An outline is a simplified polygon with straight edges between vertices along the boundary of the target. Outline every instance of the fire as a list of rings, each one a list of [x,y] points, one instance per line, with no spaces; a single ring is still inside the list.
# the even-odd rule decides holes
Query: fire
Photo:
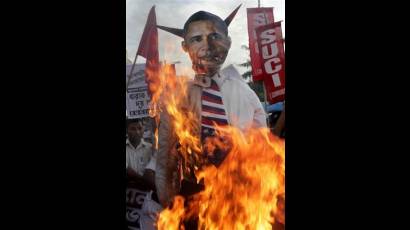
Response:
[[[157,224],[158,229],[179,229],[183,230],[184,229],[183,225],[180,229],[180,222],[184,214],[184,200],[182,197],[178,196],[174,198],[174,203],[172,209],[166,209],[163,211],[161,213],[162,218],[160,218]]]
[[[232,148],[224,162],[218,168],[210,166],[196,173],[198,180],[204,179],[205,190],[194,196],[187,209],[183,212],[181,204],[181,197],[176,197],[172,209],[167,209],[160,214],[158,229],[183,229],[171,224],[176,219],[184,220],[195,214],[199,216],[198,229],[272,229],[272,224],[276,221],[284,222],[284,211],[278,208],[278,198],[284,199],[284,142],[273,136],[268,129],[254,129],[247,131],[245,135],[234,127],[219,128],[224,136],[228,136]],[[218,145],[225,144],[214,139],[209,141],[211,145]]]
[[[166,105],[165,109],[175,117],[179,118],[177,124],[181,124],[184,122],[181,122],[182,117],[177,113],[176,108],[180,108],[182,100],[186,95],[186,91],[185,82],[189,79],[185,77],[176,77],[175,70],[171,65],[164,64],[160,67],[158,71],[151,69],[147,69],[146,72],[148,85],[151,97],[149,108],[149,112],[150,116],[155,118],[156,126],[157,128],[159,125],[159,116],[165,104]],[[158,149],[158,129],[156,128],[154,135],[155,135],[156,149]],[[179,131],[185,130],[185,134],[187,132],[184,126],[179,125],[178,128]],[[181,94],[177,94],[177,92]]]
[[[284,183],[285,164],[284,154],[285,150],[284,141],[271,134],[268,128],[250,129],[242,131],[234,127],[217,127],[217,134],[215,138],[209,138],[205,144],[207,150],[217,147],[230,151],[223,163],[217,168],[212,165],[199,169],[195,173],[198,181],[203,180],[206,189],[195,195],[186,205],[182,197],[176,196],[173,202],[173,206],[162,211],[158,217],[157,228],[161,230],[184,229],[182,222],[194,216],[198,216],[198,229],[210,230],[221,229],[272,229],[272,225],[277,221],[284,223],[284,210],[283,205],[285,188]],[[197,118],[189,111],[182,109],[187,102],[187,82],[189,78],[180,76],[176,77],[169,66],[164,66],[159,73],[160,85],[155,87],[161,92],[154,102],[156,106],[154,111],[158,114],[159,108],[165,109],[172,118],[173,124],[180,146],[179,151],[186,160],[190,157],[199,158],[202,148],[197,132]],[[223,142],[219,137],[223,137]]]
[[[221,128],[222,136],[229,137],[231,150],[225,160],[218,168],[211,166],[202,171],[197,174],[198,179],[204,178],[205,190],[199,194],[194,199],[199,207],[199,229],[272,229],[272,225],[276,220],[276,218],[282,218],[283,214],[277,207],[277,202],[278,196],[284,194],[284,142],[271,135],[269,129],[253,129],[248,131],[244,134],[236,128],[232,127]],[[216,145],[224,144],[219,141]]]
[[[200,141],[198,136],[194,135],[195,131],[194,129],[197,120],[192,112],[186,111],[182,111],[182,109],[187,103],[187,83],[191,78],[184,76],[176,76],[175,71],[171,65],[163,65],[159,72],[148,71],[147,76],[149,82],[153,82],[155,86],[150,87],[155,90],[151,99],[150,114],[153,117],[158,117],[162,109],[166,109],[166,110],[173,120],[173,125],[179,141],[183,155],[186,160],[193,155],[193,152],[201,152]],[[155,139],[158,140],[158,129],[155,132]],[[159,119],[156,119],[158,128]],[[150,81],[149,79],[156,79]]]

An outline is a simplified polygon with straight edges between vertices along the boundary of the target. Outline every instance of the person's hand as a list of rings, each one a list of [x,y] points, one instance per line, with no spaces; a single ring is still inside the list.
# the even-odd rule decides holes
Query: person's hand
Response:
[[[130,167],[128,167],[127,170],[127,177],[130,178],[134,178],[139,176],[135,170],[134,170]]]
[[[275,135],[280,137],[283,130],[284,130],[285,126],[285,111],[283,110],[280,115],[275,125],[272,130],[273,134],[275,134]]]
[[[153,170],[149,169],[145,169],[144,172],[143,178],[149,185],[152,190],[156,190],[155,187],[155,172]]]

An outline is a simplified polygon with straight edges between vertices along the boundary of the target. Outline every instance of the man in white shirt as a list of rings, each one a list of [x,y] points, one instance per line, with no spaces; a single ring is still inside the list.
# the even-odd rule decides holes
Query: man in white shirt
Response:
[[[156,198],[155,185],[155,169],[156,161],[155,154],[153,152],[152,144],[145,142],[143,136],[144,128],[142,122],[135,119],[131,120],[127,120],[127,131],[128,137],[126,141],[126,159],[127,177],[126,200],[127,211],[126,214],[126,219],[128,227],[133,229],[135,228],[147,230],[155,230],[156,215],[154,215],[160,211],[161,207]]]
[[[143,131],[144,129],[142,123],[135,119],[127,120],[127,129],[128,137],[126,141],[126,161],[127,175],[130,180],[137,177],[140,178],[141,177],[153,185],[154,183],[154,176],[156,160],[152,150],[152,144],[148,143],[143,140]]]

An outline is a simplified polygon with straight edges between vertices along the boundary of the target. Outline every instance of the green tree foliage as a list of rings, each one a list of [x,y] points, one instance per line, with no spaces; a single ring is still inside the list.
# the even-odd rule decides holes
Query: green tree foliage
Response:
[[[263,83],[260,81],[253,82],[252,80],[252,76],[251,61],[249,58],[246,62],[238,64],[238,66],[244,67],[249,69],[249,70],[243,73],[242,76],[248,83],[248,84],[252,90],[256,93],[259,98],[260,101],[265,101],[264,96],[264,94]],[[241,49],[242,48],[248,51],[249,51],[249,47],[245,45],[242,45]]]

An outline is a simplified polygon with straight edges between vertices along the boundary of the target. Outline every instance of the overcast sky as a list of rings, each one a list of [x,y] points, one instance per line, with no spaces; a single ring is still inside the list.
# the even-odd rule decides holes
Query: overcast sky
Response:
[[[126,0],[126,45],[129,59],[134,60],[135,55],[147,18],[150,8],[155,4],[157,24],[170,27],[181,28],[190,15],[201,10],[208,11],[219,16],[224,19],[239,5],[243,3],[236,16],[229,26],[229,34],[232,40],[232,45],[224,65],[244,63],[249,57],[248,52],[240,47],[243,45],[248,45],[247,19],[246,12],[246,8],[253,8],[258,6],[258,0]],[[160,61],[165,60],[169,63],[180,61],[181,63],[177,65],[177,73],[190,73],[191,63],[187,54],[182,49],[180,44],[183,39],[164,31],[158,29],[159,39],[159,49]],[[283,35],[285,38],[285,0],[260,0],[261,7],[273,7],[274,19],[276,21],[283,20],[282,27]],[[145,59],[139,56],[136,63],[145,63]],[[242,74],[247,69],[236,66]]]

